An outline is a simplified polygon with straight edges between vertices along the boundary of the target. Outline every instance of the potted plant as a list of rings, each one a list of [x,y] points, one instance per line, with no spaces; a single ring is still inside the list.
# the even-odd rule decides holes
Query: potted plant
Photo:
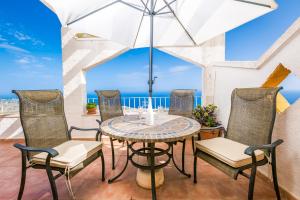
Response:
[[[205,139],[209,139],[220,136],[221,132],[222,132],[222,128],[221,124],[217,121],[216,115],[215,111],[216,113],[217,106],[213,104],[208,104],[210,105],[204,106],[199,105],[194,109],[193,114],[196,120],[200,121],[199,122],[202,126],[200,132],[201,133],[197,135],[201,137],[200,138],[201,140]]]
[[[86,113],[89,114],[96,114],[97,104],[95,103],[87,103],[86,108],[88,112]]]

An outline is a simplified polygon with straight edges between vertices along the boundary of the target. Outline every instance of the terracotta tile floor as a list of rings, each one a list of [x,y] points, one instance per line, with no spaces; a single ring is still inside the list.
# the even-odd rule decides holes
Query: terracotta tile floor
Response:
[[[245,177],[239,177],[237,181],[228,177],[218,170],[199,159],[198,164],[198,183],[194,184],[192,178],[188,178],[182,175],[170,164],[164,169],[165,179],[164,185],[157,189],[157,195],[158,199],[163,200],[202,199],[206,200],[225,199],[247,199],[248,181]],[[140,188],[135,182],[136,168],[129,164],[126,172],[121,176],[119,180],[111,184],[100,181],[101,171],[101,162],[99,158],[71,180],[76,199],[85,200],[101,199],[106,200],[128,200],[132,199],[137,200],[151,199],[151,191]],[[4,200],[17,199],[21,168],[20,152],[12,146],[13,142],[1,141],[0,144],[0,200]],[[29,169],[27,172],[27,179],[23,199],[34,200],[42,200],[51,199],[51,191],[45,170],[39,170]],[[119,147],[117,151],[117,170],[111,171],[111,155],[109,145],[105,143],[104,150],[106,165],[106,180],[118,172],[123,166],[125,159],[125,148]],[[256,182],[254,199],[275,199],[272,183],[268,182],[258,176]],[[59,199],[70,199],[63,176],[56,181],[58,190]],[[191,152],[191,145],[189,141],[186,156],[186,168],[188,172],[192,173],[193,159]],[[175,148],[176,158],[180,163],[180,157],[181,146],[179,143]]]

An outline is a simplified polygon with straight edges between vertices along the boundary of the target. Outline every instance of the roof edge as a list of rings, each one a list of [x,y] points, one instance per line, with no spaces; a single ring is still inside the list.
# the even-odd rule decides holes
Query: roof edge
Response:
[[[46,1],[48,0],[40,0],[41,4],[42,3],[52,11],[52,12],[56,13],[54,8]]]
[[[289,43],[298,32],[300,32],[300,16],[298,19],[294,21],[292,25],[278,38],[271,46],[257,61],[257,68],[260,68],[275,55],[288,43]]]

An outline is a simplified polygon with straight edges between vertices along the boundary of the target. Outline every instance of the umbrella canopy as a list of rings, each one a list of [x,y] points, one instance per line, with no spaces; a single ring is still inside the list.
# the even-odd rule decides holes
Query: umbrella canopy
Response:
[[[90,34],[113,41],[117,42],[131,48],[146,47],[150,46],[149,73],[149,92],[151,97],[153,80],[152,75],[153,66],[152,68],[152,47],[199,46],[206,41],[271,11],[276,9],[277,5],[274,0],[84,0],[42,0],[51,10],[57,14],[62,26],[67,26],[78,32]]]

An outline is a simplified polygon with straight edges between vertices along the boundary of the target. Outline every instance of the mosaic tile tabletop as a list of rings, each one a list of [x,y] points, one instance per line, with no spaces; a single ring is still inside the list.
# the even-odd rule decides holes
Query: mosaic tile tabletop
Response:
[[[101,128],[102,133],[117,139],[122,140],[134,142],[172,142],[184,139],[191,137],[196,134],[200,131],[201,125],[195,120],[188,118],[174,115],[160,114],[155,113],[154,117],[154,121],[151,125],[149,118],[143,117],[140,119],[138,115],[130,115],[118,117],[107,120],[102,123]]]

